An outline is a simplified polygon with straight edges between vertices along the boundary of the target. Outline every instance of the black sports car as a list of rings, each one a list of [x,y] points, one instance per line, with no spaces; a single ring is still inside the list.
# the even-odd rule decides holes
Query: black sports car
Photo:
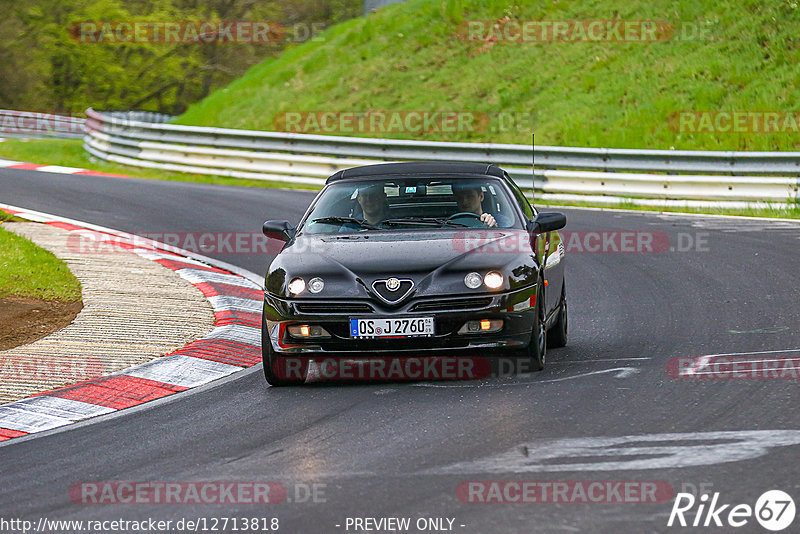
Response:
[[[460,364],[507,354],[524,360],[532,371],[544,366],[546,348],[567,344],[567,304],[564,280],[564,248],[556,231],[567,224],[564,214],[537,212],[505,171],[491,164],[419,162],[373,165],[343,170],[330,177],[295,229],[286,221],[266,221],[263,226],[265,236],[286,242],[267,272],[262,330],[262,351],[266,380],[273,385],[302,384],[311,374],[323,378],[456,378],[476,372],[474,366]],[[363,363],[379,360],[384,363],[365,368]]]

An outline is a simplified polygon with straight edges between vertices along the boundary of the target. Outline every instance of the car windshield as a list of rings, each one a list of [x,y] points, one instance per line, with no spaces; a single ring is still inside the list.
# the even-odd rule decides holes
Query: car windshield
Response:
[[[500,180],[488,177],[483,178],[443,177],[428,178],[416,177],[386,177],[338,182],[327,186],[298,231],[306,233],[334,233],[372,231],[421,230],[435,228],[520,228],[520,222],[504,185]]]

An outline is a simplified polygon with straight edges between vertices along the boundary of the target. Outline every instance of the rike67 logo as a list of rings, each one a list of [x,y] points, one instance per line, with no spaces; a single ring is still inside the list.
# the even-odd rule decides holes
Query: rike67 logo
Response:
[[[718,527],[729,527],[738,528],[750,525],[749,531],[753,531],[751,522],[753,518],[765,529],[775,532],[782,531],[789,527],[794,521],[796,512],[795,504],[791,496],[780,490],[768,490],[756,500],[755,507],[748,504],[724,504],[719,500],[720,492],[714,492],[710,499],[708,494],[704,494],[697,498],[690,493],[677,493],[669,518],[667,526]]]

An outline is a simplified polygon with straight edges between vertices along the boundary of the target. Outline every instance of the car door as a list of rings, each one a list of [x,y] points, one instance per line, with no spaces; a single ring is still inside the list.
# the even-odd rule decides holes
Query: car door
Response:
[[[535,235],[534,249],[537,253],[537,258],[544,267],[544,277],[546,284],[545,294],[546,310],[548,314],[558,306],[562,290],[564,275],[563,254],[564,250],[559,233],[556,231]],[[511,184],[514,195],[526,219],[534,220],[538,212],[529,202],[517,185],[506,175]]]

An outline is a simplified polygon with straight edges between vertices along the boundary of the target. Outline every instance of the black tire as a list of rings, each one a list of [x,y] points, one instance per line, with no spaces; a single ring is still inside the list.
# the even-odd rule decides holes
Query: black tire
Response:
[[[558,348],[566,346],[568,339],[568,308],[565,288],[565,284],[562,282],[562,292],[559,307],[558,318],[555,324],[548,330],[547,343],[548,348]]]
[[[282,387],[283,386],[295,386],[304,384],[305,379],[289,379],[279,377],[274,371],[274,364],[277,357],[272,350],[268,329],[266,323],[262,321],[262,356],[263,368],[266,381],[272,386]]]
[[[530,370],[535,372],[540,371],[544,368],[546,359],[547,337],[547,331],[545,327],[545,310],[544,293],[541,282],[537,291],[535,313],[535,317],[530,341],[527,347],[521,350],[520,356],[526,359]]]

